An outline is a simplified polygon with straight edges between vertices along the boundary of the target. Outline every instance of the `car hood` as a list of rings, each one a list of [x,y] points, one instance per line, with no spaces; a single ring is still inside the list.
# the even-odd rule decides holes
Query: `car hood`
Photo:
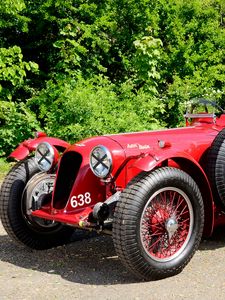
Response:
[[[218,132],[214,128],[201,126],[202,127],[194,127],[186,127],[171,129],[167,129],[151,131],[141,132],[125,133],[121,134],[107,135],[105,136],[119,144],[124,150],[127,156],[139,153],[145,153],[153,151],[159,149],[159,145],[166,145],[175,146],[177,150],[185,151],[191,148],[196,147],[203,144],[208,144],[210,140],[214,139]]]

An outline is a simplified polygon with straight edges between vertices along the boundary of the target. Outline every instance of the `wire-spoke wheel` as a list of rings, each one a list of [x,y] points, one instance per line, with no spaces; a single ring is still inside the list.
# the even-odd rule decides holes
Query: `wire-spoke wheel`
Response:
[[[198,187],[192,178],[187,174],[180,170],[172,168],[161,168],[149,174],[143,173],[136,177],[121,194],[121,198],[117,204],[114,216],[113,237],[115,248],[118,255],[126,266],[141,279],[150,280],[158,279],[174,275],[180,272],[189,261],[198,247],[201,239],[204,222],[204,211],[202,198]]]
[[[164,261],[168,261],[179,255],[185,247],[189,241],[193,230],[193,209],[190,201],[186,194],[185,194],[179,189],[171,187],[161,189],[152,195],[146,205],[141,216],[140,229],[141,242],[147,254],[154,260],[163,262]]]

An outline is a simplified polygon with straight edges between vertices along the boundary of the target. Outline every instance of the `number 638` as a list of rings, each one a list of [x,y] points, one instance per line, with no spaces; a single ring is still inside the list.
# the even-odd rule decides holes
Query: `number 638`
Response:
[[[86,194],[80,194],[76,196],[72,196],[70,200],[71,207],[75,208],[77,207],[81,207],[85,205],[86,203],[87,205],[91,203],[92,199],[91,198],[91,194],[88,192],[84,193]]]

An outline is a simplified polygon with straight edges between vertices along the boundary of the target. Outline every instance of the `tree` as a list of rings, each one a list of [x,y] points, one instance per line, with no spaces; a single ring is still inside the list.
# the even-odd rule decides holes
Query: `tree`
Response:
[[[199,96],[214,99],[225,107],[225,62],[225,5],[223,0],[195,0],[191,1],[177,0],[75,0],[5,0],[0,6],[0,100],[14,108],[17,112],[1,119],[1,132],[12,129],[13,134],[17,135],[13,130],[13,119],[17,113],[25,120],[30,113],[37,119],[30,128],[37,127],[41,124],[42,129],[72,141],[94,134],[142,129],[150,129],[162,126],[177,126],[181,124],[184,107],[187,100]],[[24,137],[20,136],[4,146],[7,153],[14,147],[16,142],[27,137],[30,131],[25,131]],[[116,117],[121,116],[120,122]],[[6,136],[2,134],[4,140]]]

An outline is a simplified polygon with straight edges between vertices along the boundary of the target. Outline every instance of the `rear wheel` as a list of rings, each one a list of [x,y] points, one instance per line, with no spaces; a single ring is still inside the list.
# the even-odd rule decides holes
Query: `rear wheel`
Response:
[[[207,174],[211,184],[215,201],[219,204],[220,202],[225,208],[225,129],[222,129],[215,138],[210,148],[209,149],[205,159],[206,171]]]
[[[0,215],[2,223],[6,231],[9,235],[14,240],[31,248],[36,249],[44,249],[63,244],[69,241],[74,229],[55,222],[32,217],[31,214],[31,209],[32,205],[39,205],[38,200],[42,196],[48,197],[52,190],[55,176],[43,173],[41,174],[35,163],[33,158],[29,158],[16,164],[6,177],[1,187],[0,194]]]
[[[180,272],[189,261],[198,247],[201,239],[204,221],[203,201],[197,185],[189,175],[180,170],[171,168],[161,168],[149,174],[142,174],[130,183],[126,189],[122,192],[120,201],[117,204],[114,216],[113,237],[115,248],[118,255],[124,264],[136,275],[141,279],[150,280],[158,279],[174,275]]]

